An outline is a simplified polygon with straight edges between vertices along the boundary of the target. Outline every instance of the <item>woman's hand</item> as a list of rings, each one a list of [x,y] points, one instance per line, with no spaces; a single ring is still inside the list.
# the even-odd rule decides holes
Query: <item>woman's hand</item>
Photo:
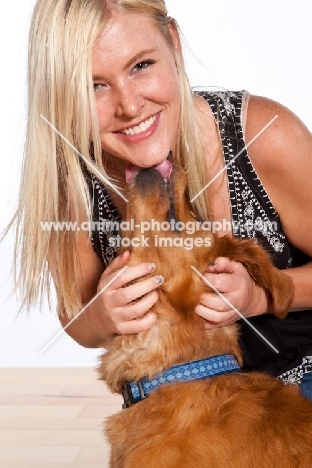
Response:
[[[150,276],[156,268],[154,264],[143,263],[133,266],[129,266],[117,277],[118,273],[126,266],[130,256],[130,252],[126,251],[122,256],[116,258],[103,273],[98,284],[97,292],[103,291],[94,303],[94,307],[90,306],[89,315],[95,326],[99,329],[105,330],[105,335],[108,336],[130,334],[135,334],[151,327],[157,318],[156,314],[149,309],[157,302],[158,298],[157,288],[163,283],[163,278],[159,276]],[[135,280],[141,278],[148,275],[149,277],[133,284],[128,284]]]
[[[207,280],[221,295],[214,292],[208,291],[201,296],[200,302],[194,311],[205,320],[205,326],[207,329],[224,326],[233,323],[241,318],[234,309],[235,308],[245,317],[250,317],[262,314],[267,312],[268,304],[267,296],[265,290],[261,287],[256,285],[242,264],[223,257],[218,257],[215,261],[214,265],[210,265],[204,275]],[[226,297],[228,303],[220,296]]]

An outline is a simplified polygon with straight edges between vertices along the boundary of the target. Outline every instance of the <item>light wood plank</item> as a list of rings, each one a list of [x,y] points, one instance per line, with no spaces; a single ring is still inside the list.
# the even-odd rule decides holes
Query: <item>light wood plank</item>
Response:
[[[111,394],[103,382],[98,380],[96,370],[88,368],[55,368],[41,369],[0,369],[0,468],[66,468],[70,467],[85,468],[108,468],[109,448],[103,434],[103,424],[106,417],[121,410],[122,398]]]
[[[89,397],[82,395],[69,395],[64,397],[63,395],[48,396],[44,395],[28,395],[24,396],[20,395],[1,395],[0,399],[1,407],[9,406],[20,407],[26,406],[31,407],[39,407],[56,406],[62,407],[66,406],[68,407],[72,406],[81,407],[93,406],[103,407],[103,411],[107,406],[111,407],[112,403],[118,411],[121,407],[119,397],[115,405],[113,398],[102,398],[93,396]]]
[[[59,429],[75,431],[86,430],[95,430],[101,431],[103,420],[102,416],[97,418],[89,418],[79,419],[71,418],[73,419],[57,418],[50,419],[44,418],[27,419],[15,418],[11,418],[0,420],[0,430],[57,430]]]
[[[99,407],[95,406],[84,406],[77,417],[78,418],[95,418],[99,416]],[[114,404],[113,409],[111,406],[107,406],[107,410],[105,414],[104,418],[110,415],[110,414],[114,414],[122,410],[121,408],[121,404],[116,407]]]
[[[34,462],[30,463],[9,463],[5,462],[7,463],[0,463],[0,468],[68,468],[72,467],[77,468],[107,468],[108,464],[99,463],[93,464],[95,463],[88,463],[87,465],[84,463],[75,463],[77,462],[69,463],[63,463],[65,462],[57,463],[44,463],[40,462],[38,463]]]
[[[24,431],[20,430],[2,431],[0,433],[0,447],[19,446],[69,446],[102,446],[104,443],[104,439],[99,431],[95,430],[87,431],[72,431],[68,430],[66,431],[62,430],[52,431],[45,430],[41,431],[29,430]]]
[[[105,459],[106,463],[106,464],[103,465],[106,467],[108,466],[109,454],[109,450],[108,446],[104,447],[97,447],[93,449],[92,447],[83,447],[79,454],[78,455],[75,460],[75,462],[85,464],[86,468],[88,467],[88,463],[91,458],[93,462],[99,463],[103,462]],[[149,468],[147,467],[137,467],[140,468]]]
[[[0,461],[3,462],[19,463],[23,462],[30,463],[44,463],[48,461],[50,463],[73,463],[82,449],[80,447],[48,446],[37,446],[25,447],[16,446],[14,447],[0,447]]]
[[[36,405],[26,406],[22,405],[14,406],[9,405],[7,406],[0,406],[0,419],[4,418],[17,417],[22,418],[33,419],[37,417],[56,418],[75,418],[83,411],[83,406],[66,406],[64,405],[59,407],[55,406],[34,406]]]
[[[23,395],[24,396],[29,395],[33,396],[40,395],[50,396],[54,396],[62,394],[65,390],[63,386],[59,386],[55,385],[56,386],[40,385],[21,385],[12,383],[4,385],[1,381],[0,384],[0,397],[6,395],[15,396],[19,396]]]

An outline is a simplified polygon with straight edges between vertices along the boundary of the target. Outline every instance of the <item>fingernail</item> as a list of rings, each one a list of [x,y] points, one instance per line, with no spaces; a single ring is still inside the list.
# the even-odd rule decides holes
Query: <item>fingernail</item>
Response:
[[[156,270],[156,264],[153,263],[148,265],[148,270],[152,272]]]
[[[157,277],[155,281],[156,281],[156,283],[160,285],[161,284],[164,282],[164,277],[162,276],[158,276],[160,277]]]
[[[215,263],[211,263],[209,266],[209,267],[214,268],[218,267],[217,266],[217,264]]]

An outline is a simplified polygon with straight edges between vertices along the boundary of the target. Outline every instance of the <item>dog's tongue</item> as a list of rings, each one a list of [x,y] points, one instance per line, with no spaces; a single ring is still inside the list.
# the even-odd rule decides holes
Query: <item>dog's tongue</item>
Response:
[[[172,164],[167,160],[166,160],[161,163],[153,167],[162,175],[162,176],[164,180],[168,181],[170,178],[171,173],[172,169]],[[126,169],[126,182],[129,183],[132,181],[135,176],[141,169],[140,167],[131,163],[129,163]]]
[[[130,183],[138,172],[139,172],[140,168],[140,167],[131,163],[129,163],[126,168],[126,183]]]
[[[170,178],[172,170],[172,164],[166,159],[161,163],[153,167],[161,174],[164,180],[168,181]]]

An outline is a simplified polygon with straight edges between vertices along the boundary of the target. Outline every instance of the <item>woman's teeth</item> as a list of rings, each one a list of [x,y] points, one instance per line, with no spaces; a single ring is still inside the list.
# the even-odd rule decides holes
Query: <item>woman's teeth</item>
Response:
[[[145,131],[149,129],[155,121],[156,120],[156,116],[154,116],[141,123],[137,126],[123,130],[121,133],[123,133],[127,135],[136,135]]]

